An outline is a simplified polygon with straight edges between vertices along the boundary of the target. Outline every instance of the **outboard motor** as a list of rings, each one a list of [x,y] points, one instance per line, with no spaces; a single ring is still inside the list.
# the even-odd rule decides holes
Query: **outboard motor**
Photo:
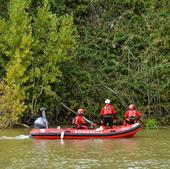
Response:
[[[34,128],[48,128],[48,122],[46,118],[45,111],[47,109],[43,108],[40,108],[41,114],[42,112],[42,117],[38,117],[35,121],[34,124]]]

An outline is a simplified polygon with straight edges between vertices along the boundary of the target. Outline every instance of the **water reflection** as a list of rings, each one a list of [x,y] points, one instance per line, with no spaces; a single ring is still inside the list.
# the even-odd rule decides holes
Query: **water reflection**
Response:
[[[60,169],[62,165],[66,165],[70,166],[67,168],[109,168],[114,165],[118,167],[122,165],[126,166],[126,162],[137,160],[138,156],[136,153],[139,151],[141,142],[140,138],[129,138],[125,139],[101,139],[71,140],[34,140],[34,148],[37,152],[36,153],[38,157],[45,158],[50,155],[53,160],[55,155],[55,159],[53,162],[48,158],[48,164],[49,162],[52,166],[54,161],[55,161],[56,166]],[[60,161],[59,163],[57,162]]]
[[[45,149],[55,145],[58,148],[62,146],[63,148],[63,146],[68,149],[68,148],[72,150],[77,150],[86,151],[87,149],[94,150],[102,151],[106,152],[112,150],[118,151],[122,150],[125,152],[130,153],[135,151],[139,149],[140,147],[141,139],[139,138],[126,138],[122,139],[80,139],[66,140],[62,139],[54,140],[32,140],[36,148]]]
[[[64,140],[62,138],[59,143],[62,145],[64,145]]]
[[[17,132],[13,133],[13,136],[7,135],[5,136],[13,139],[4,139],[3,135],[0,136],[0,150],[1,148],[0,157],[0,168],[11,169],[19,168],[28,169],[36,168],[47,169],[61,169],[65,168],[70,169],[113,169],[111,168],[120,169],[161,169],[168,169],[170,165],[170,152],[168,151],[170,148],[170,139],[169,134],[170,130],[156,130],[150,131],[144,130],[134,137],[130,138],[116,139],[104,139],[66,140],[46,140],[24,139],[15,139],[16,137],[22,138],[21,132]]]

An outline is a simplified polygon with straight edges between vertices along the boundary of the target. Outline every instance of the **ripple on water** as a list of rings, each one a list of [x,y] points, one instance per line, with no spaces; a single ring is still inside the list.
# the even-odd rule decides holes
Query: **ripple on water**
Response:
[[[59,169],[63,169],[63,167],[67,169],[87,169],[96,168],[100,167],[100,162],[98,160],[94,159],[78,159],[80,160],[75,159],[71,159],[67,158],[67,159],[60,158],[51,160],[48,158],[46,159],[42,158],[40,162],[40,159],[35,157],[35,159],[31,159],[31,161],[29,162],[25,159],[15,160],[10,164],[9,165],[6,169],[17,168],[23,169],[27,168],[29,169],[34,168],[38,168],[55,169],[55,168]]]
[[[170,144],[169,130],[163,132],[159,130],[154,133],[143,132],[141,136],[131,138],[123,139],[115,139],[73,140],[43,140],[25,139],[25,136],[20,136],[20,134],[16,134],[20,137],[0,137],[0,147],[1,151],[0,158],[0,168],[11,169],[17,169],[15,168],[24,169],[64,169],[62,168],[71,169],[169,169],[170,163]]]

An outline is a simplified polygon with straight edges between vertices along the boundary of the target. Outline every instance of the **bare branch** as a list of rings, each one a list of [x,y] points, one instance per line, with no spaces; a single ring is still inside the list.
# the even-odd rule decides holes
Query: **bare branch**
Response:
[[[76,114],[78,113],[68,107],[63,103],[61,101],[61,105],[67,109],[75,114]]]
[[[35,109],[37,102],[38,99],[41,95],[43,91],[44,87],[44,81],[41,86],[41,89],[39,93],[36,98],[35,98],[33,111],[35,111]]]
[[[127,106],[126,102],[121,98],[120,98],[118,94],[117,93],[119,92],[117,92],[105,85],[102,81],[98,79],[101,84],[107,89],[111,91],[119,100],[121,104],[125,109]]]
[[[61,105],[70,111],[77,115],[77,112],[76,112],[68,107],[63,103],[61,101]],[[89,120],[85,117],[83,115],[83,119],[88,123],[93,125],[94,123]]]

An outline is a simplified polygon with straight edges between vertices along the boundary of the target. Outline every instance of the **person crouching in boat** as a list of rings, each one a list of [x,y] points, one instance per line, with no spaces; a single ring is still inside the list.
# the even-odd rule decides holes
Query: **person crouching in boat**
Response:
[[[140,117],[141,117],[141,113],[140,112],[136,110],[136,106],[132,104],[131,103],[128,107],[127,111],[125,113],[125,117],[123,123],[125,127],[127,123],[128,124],[133,124],[139,121]]]
[[[84,112],[84,109],[78,109],[78,111],[76,117],[74,118],[74,122],[73,122],[75,126],[73,126],[77,129],[87,129],[88,127],[88,125],[83,118],[83,116],[82,116]]]
[[[48,128],[48,122],[46,118],[45,110],[47,109],[43,108],[40,108],[41,114],[41,116],[37,118],[34,122],[34,128]]]
[[[112,127],[113,125],[113,120],[115,124],[116,122],[116,118],[115,116],[116,112],[114,106],[110,105],[110,99],[106,99],[105,102],[105,106],[102,107],[102,109],[100,113],[102,119],[101,123],[102,121],[102,126],[103,128],[108,127]]]

